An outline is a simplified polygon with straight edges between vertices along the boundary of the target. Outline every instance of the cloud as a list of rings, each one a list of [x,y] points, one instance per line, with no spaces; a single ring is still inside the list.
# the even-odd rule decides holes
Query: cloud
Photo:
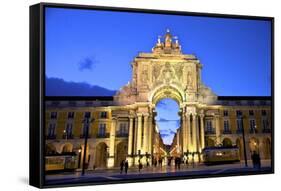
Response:
[[[95,59],[93,58],[88,57],[86,58],[85,58],[81,61],[78,63],[79,67],[79,71],[90,70],[92,70],[96,63]]]
[[[176,132],[171,129],[169,129],[169,134],[172,135],[176,133]]]
[[[168,122],[170,120],[163,118],[158,119],[160,120],[156,120],[159,122]]]
[[[79,82],[69,82],[59,78],[50,78],[46,77],[46,82],[45,80],[46,88],[46,96],[111,96],[115,95],[116,91],[114,90],[110,90],[99,86],[93,85],[87,84],[89,83]]]
[[[157,104],[157,107],[164,109],[166,109],[167,104],[166,104],[164,100],[160,100]]]
[[[164,134],[166,133],[161,134],[160,132],[162,138],[169,137],[171,135],[169,134]]]
[[[162,135],[169,136],[174,135],[176,132],[173,130],[171,129],[167,129],[169,130],[160,130],[161,137]]]

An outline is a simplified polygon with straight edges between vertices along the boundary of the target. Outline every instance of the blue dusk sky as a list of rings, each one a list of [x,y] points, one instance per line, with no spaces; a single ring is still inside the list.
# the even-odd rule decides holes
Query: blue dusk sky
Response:
[[[100,11],[76,9],[56,8],[46,8],[45,16],[46,32],[46,96],[83,96],[112,95],[121,87],[130,81],[132,72],[130,64],[139,52],[151,52],[151,48],[155,45],[158,35],[164,35],[168,27],[172,34],[178,37],[184,54],[195,54],[203,65],[202,80],[208,86],[218,95],[223,96],[271,96],[271,25],[270,21],[215,18],[194,16],[184,16],[152,14]],[[171,100],[164,100],[162,105],[167,107],[174,106],[172,110],[176,113],[178,108]],[[178,122],[172,122],[173,117],[169,123],[174,125],[173,132]]]

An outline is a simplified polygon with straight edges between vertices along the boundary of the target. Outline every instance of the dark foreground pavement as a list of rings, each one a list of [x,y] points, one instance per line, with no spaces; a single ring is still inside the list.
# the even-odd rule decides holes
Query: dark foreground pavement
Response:
[[[225,168],[213,167],[212,169],[208,169],[204,168],[200,169],[182,169],[178,171],[174,170],[168,171],[164,170],[158,171],[153,172],[148,170],[148,171],[144,170],[139,173],[136,169],[127,174],[119,174],[118,170],[106,172],[88,172],[82,177],[80,172],[69,174],[50,175],[46,176],[46,185],[74,184],[81,183],[90,183],[115,182],[129,181],[133,181],[137,179],[139,180],[156,179],[162,179],[179,177],[190,177],[190,178],[194,177],[220,175],[224,175],[243,174],[250,173],[248,174],[269,173],[272,171],[272,167],[263,167],[260,169],[255,169],[250,167],[232,168]]]

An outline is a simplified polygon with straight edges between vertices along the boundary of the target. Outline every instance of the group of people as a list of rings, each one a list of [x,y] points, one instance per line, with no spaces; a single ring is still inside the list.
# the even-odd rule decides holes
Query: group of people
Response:
[[[163,160],[164,159],[160,158],[157,160],[156,158],[152,160],[152,163],[154,167],[157,167],[158,164],[161,168],[162,167],[163,161]]]
[[[128,162],[128,160],[122,160],[120,164],[120,174],[122,174],[124,169],[125,173],[126,174],[127,174],[129,165]]]
[[[251,159],[252,157],[253,166],[254,168],[259,169],[261,168],[261,161],[260,156],[255,150],[252,154]],[[188,157],[186,158],[175,157],[174,159],[175,169],[176,169],[180,170],[181,166],[182,163],[187,165],[188,167]],[[129,164],[128,165],[128,160],[122,160],[120,164],[120,174],[122,174],[124,170],[125,174],[129,173],[128,172]],[[161,168],[164,160],[161,158],[158,159],[158,161],[155,157],[152,161],[152,165],[156,168],[158,164]],[[140,159],[138,161],[138,171],[141,172],[143,165]],[[172,160],[174,158],[168,158],[168,166],[171,166]],[[192,161],[191,162],[194,168],[194,157],[192,157]],[[149,166],[149,163],[147,159],[147,166]]]
[[[175,168],[176,169],[180,170],[181,166],[181,164],[186,164],[188,167],[188,158],[184,159],[183,159],[179,157],[175,157],[175,158],[170,157],[169,159],[168,157],[167,165],[170,166],[171,166],[172,162],[172,160],[174,160]],[[124,171],[126,175],[128,173],[129,163],[128,165],[128,160],[122,160],[120,164],[120,173],[121,175]],[[155,167],[159,166],[161,169],[163,165],[163,158],[159,158],[158,161],[155,157],[152,161],[151,165]],[[138,170],[140,173],[143,168],[143,165],[140,159],[138,161]],[[191,162],[194,168],[194,159],[193,157]],[[149,166],[149,162],[147,159],[147,166]]]

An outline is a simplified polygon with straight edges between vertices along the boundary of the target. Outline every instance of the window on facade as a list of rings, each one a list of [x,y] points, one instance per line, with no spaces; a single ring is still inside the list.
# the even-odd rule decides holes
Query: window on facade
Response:
[[[266,116],[267,114],[266,110],[262,110],[262,116]]]
[[[85,117],[86,118],[90,118],[91,117],[91,113],[89,112],[85,112],[84,118]]]
[[[224,120],[224,132],[229,132],[230,131],[229,122],[228,120]]]
[[[52,123],[50,125],[49,123],[48,134],[49,137],[55,136],[55,130],[56,124]]]
[[[107,118],[107,112],[100,112],[100,118]]]
[[[254,111],[253,110],[249,110],[249,115],[252,116],[254,115]]]
[[[256,124],[255,120],[251,119],[250,122],[250,132],[255,132],[256,130]]]
[[[236,112],[236,116],[240,116],[238,117],[242,116],[242,111],[241,110],[237,110]]]
[[[242,131],[242,120],[241,119],[237,119],[237,131]]]
[[[267,119],[263,119],[262,121],[264,131],[265,130],[269,129],[269,123]]]
[[[57,119],[57,112],[51,112],[51,119]]]
[[[124,135],[127,134],[128,130],[127,132],[127,123],[120,123],[120,127],[119,131],[120,135]]]
[[[208,132],[212,132],[213,131],[212,122],[211,120],[207,120],[206,123],[206,131]]]
[[[106,134],[106,124],[102,123],[100,125],[99,123],[98,134],[98,135],[103,136]]]
[[[81,135],[85,136],[88,129],[88,136],[90,134],[89,129],[89,125],[87,125],[83,124],[83,134]]]
[[[223,116],[226,116],[224,117],[228,116],[228,111],[226,110],[223,111]]]
[[[73,119],[74,117],[74,112],[68,112],[68,119]]]
[[[67,123],[66,130],[66,135],[67,137],[71,137],[72,135],[72,130],[73,124],[71,123]]]

